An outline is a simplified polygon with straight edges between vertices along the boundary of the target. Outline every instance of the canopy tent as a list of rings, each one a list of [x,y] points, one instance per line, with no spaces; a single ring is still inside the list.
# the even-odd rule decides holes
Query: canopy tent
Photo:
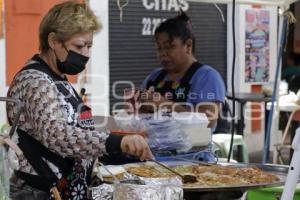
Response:
[[[267,5],[282,6],[288,6],[293,3],[299,0],[236,0],[236,3],[241,4],[260,4]],[[220,3],[225,4],[234,2],[231,0],[189,0],[187,1],[194,2],[212,3]]]

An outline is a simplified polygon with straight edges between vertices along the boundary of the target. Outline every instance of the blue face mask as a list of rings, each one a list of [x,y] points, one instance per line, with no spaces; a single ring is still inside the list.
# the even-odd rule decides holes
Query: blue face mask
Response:
[[[57,66],[59,71],[62,73],[70,75],[75,75],[81,72],[85,69],[85,66],[89,59],[89,57],[87,57],[76,52],[71,50],[68,50],[66,49],[68,53],[66,60],[62,62],[57,58],[56,61]]]

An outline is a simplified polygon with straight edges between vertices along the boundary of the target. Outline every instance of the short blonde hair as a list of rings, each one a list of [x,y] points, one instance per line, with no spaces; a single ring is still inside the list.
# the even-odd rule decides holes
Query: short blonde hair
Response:
[[[39,31],[39,35],[40,49],[43,53],[49,50],[48,37],[49,33],[54,32],[57,38],[60,42],[64,42],[70,39],[76,34],[90,32],[96,32],[100,30],[103,26],[97,20],[97,18],[91,9],[87,7],[87,5],[79,3],[75,1],[69,1],[56,5],[48,11],[48,12],[43,18],[40,24]]]

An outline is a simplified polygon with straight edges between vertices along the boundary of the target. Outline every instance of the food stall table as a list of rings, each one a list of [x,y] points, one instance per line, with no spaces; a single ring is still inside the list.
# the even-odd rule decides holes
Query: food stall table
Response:
[[[183,186],[184,196],[184,200],[212,199],[217,200],[222,199],[231,200],[236,199],[242,197],[245,192],[251,189],[258,188],[270,187],[283,185],[287,175],[288,170],[288,166],[279,165],[261,164],[253,164],[231,163],[219,162],[218,164],[223,166],[227,166],[241,168],[247,168],[252,167],[257,168],[265,172],[271,173],[277,176],[280,179],[271,183],[257,183],[253,182],[253,183],[242,184],[224,185],[222,184],[218,186],[211,186],[208,184],[207,186],[193,185],[188,184]],[[165,164],[171,167],[179,167],[187,165],[195,165],[195,162],[181,161],[166,161]],[[141,169],[132,169],[131,173],[132,172],[151,174],[148,167],[143,170]],[[129,164],[130,166],[137,167],[142,167],[146,163],[138,163],[134,164]],[[253,171],[248,173],[254,173]],[[128,172],[130,173],[130,168]]]

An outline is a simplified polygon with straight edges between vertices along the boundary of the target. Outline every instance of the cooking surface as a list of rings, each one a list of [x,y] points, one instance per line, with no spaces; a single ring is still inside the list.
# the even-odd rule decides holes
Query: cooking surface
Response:
[[[184,184],[184,191],[196,191],[200,192],[211,191],[245,191],[251,188],[275,186],[283,185],[288,171],[288,166],[276,165],[249,164],[217,163],[220,165],[229,167],[221,168],[221,172],[216,172],[222,175],[222,172],[224,176],[219,176],[223,179],[227,179],[218,182],[218,177],[213,177],[215,176],[214,172],[217,167],[201,166],[195,168],[199,171],[194,171],[194,173],[201,172],[204,176],[200,177],[200,183],[202,180],[202,183],[192,184]],[[144,172],[141,169],[139,172],[138,168],[134,168],[136,176],[137,175],[143,176],[143,172],[145,176],[155,177],[164,176],[172,176],[167,172],[163,170],[157,170],[157,166],[150,164],[140,163],[142,164],[127,165],[127,169],[129,165],[133,167],[142,166],[151,166],[150,169],[146,168]],[[185,162],[167,162],[167,164],[176,168],[182,174],[192,172],[189,170],[185,170],[188,168],[182,166],[188,165],[193,166],[197,166],[191,163]],[[251,179],[249,183],[241,179],[241,182],[234,182],[239,178],[233,179],[233,176],[245,175],[249,177],[253,177],[248,174],[252,172],[255,179]],[[263,173],[259,176],[255,175],[261,170],[266,173]],[[266,174],[273,174],[269,177],[265,177]],[[278,179],[275,179],[273,175],[277,175]],[[236,172],[235,170],[236,168],[240,169]],[[205,184],[205,180],[207,180],[207,184]],[[152,172],[151,168],[155,169]],[[217,183],[214,185],[214,181]],[[231,182],[230,186],[228,184]]]

